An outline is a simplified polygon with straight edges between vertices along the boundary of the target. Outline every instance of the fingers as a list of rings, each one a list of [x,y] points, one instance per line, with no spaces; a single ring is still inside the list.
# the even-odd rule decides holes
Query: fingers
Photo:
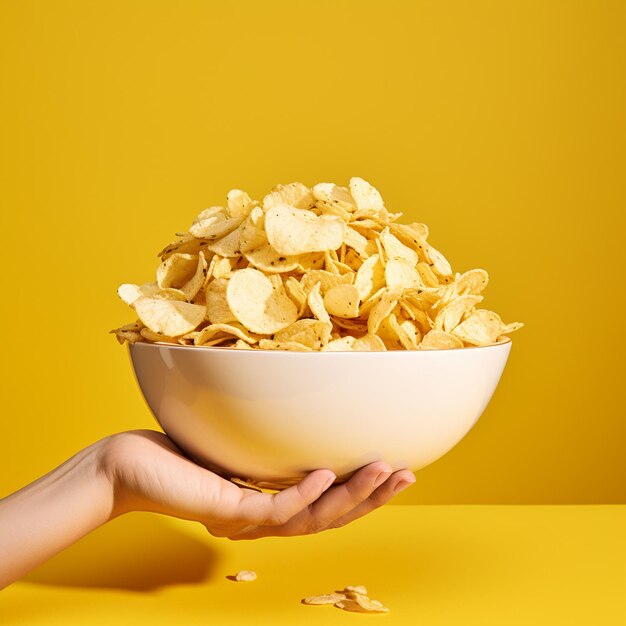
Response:
[[[298,510],[296,502],[290,511],[297,511],[289,517],[278,514],[271,519],[273,523],[262,525],[257,528],[230,538],[243,538],[250,539],[263,536],[276,535],[287,536],[309,534],[317,532],[328,527],[336,520],[348,514],[368,498],[382,484],[386,481],[391,474],[391,468],[387,463],[376,462],[364,467],[355,474],[345,483],[328,490],[316,499],[309,499],[309,505]],[[273,497],[280,502],[280,497],[287,494],[287,490]],[[295,487],[304,485],[305,480]],[[280,507],[285,514],[287,509]]]
[[[344,515],[338,517],[329,524],[325,529],[338,528],[343,526],[365,515],[389,502],[396,494],[405,489],[415,482],[415,475],[408,470],[401,470],[394,473],[382,484],[370,494],[370,496]]]
[[[271,495],[259,493],[240,500],[240,515],[251,523],[262,525],[277,526],[282,525],[320,498],[324,491],[331,486],[336,477],[331,470],[317,470],[307,475],[304,479],[297,484],[276,494]]]

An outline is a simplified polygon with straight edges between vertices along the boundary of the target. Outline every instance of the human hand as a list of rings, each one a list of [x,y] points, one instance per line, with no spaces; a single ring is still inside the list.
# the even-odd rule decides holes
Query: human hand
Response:
[[[147,430],[136,430],[110,436],[104,458],[104,465],[114,487],[114,515],[136,510],[152,511],[201,522],[212,535],[236,540],[260,538],[266,536],[289,536],[309,534],[343,526],[385,504],[397,493],[416,481],[413,473],[408,470],[391,471],[391,466],[382,462],[374,462],[360,469],[345,484],[331,486],[336,477],[331,471],[322,469],[310,473],[300,483],[275,494],[262,493],[240,487],[190,461],[164,433]]]

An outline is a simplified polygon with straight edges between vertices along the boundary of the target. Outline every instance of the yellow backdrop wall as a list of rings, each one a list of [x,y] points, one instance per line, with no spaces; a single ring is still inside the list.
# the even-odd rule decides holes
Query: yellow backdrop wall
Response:
[[[431,238],[459,270],[484,266],[492,276],[485,303],[508,320],[523,320],[527,327],[515,336],[510,362],[492,403],[473,431],[449,455],[419,473],[417,485],[397,499],[402,502],[626,502],[626,415],[623,386],[624,272],[625,60],[623,2],[513,2],[287,1],[243,2],[110,0],[106,2],[6,0],[0,3],[2,303],[2,436],[0,446],[0,493],[5,494],[40,475],[98,437],[124,429],[155,426],[132,377],[127,354],[106,331],[133,318],[114,293],[119,282],[150,280],[157,265],[156,252],[203,208],[219,202],[233,186],[260,197],[276,182],[344,182],[356,174],[377,185],[390,207],[431,226]]]

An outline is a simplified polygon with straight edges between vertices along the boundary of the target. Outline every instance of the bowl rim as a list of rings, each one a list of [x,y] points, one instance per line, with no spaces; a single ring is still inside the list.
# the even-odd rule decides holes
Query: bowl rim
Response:
[[[507,340],[497,343],[484,346],[473,346],[461,348],[449,348],[426,350],[398,350],[376,351],[313,351],[309,352],[305,351],[275,350],[249,350],[215,346],[202,346],[173,344],[165,342],[149,342],[141,341],[127,344],[129,350],[137,346],[146,346],[190,351],[189,350],[197,351],[201,349],[205,351],[250,354],[269,354],[274,353],[296,355],[309,355],[313,354],[324,355],[379,355],[383,354],[387,355],[408,354],[435,354],[445,352],[465,352],[471,350],[477,350],[500,349],[504,346],[508,346],[512,344],[511,338],[507,336]]]

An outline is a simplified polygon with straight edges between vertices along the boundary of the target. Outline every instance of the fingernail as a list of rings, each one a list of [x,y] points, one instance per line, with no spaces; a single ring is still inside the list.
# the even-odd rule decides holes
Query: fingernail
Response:
[[[331,475],[325,483],[323,489],[325,490],[331,486],[334,482],[336,478],[336,476],[335,475]]]
[[[374,485],[376,488],[380,485],[390,476],[391,472],[387,470],[380,473],[375,480]]]
[[[394,493],[397,493],[405,489],[414,483],[415,481],[400,480],[394,488]]]

